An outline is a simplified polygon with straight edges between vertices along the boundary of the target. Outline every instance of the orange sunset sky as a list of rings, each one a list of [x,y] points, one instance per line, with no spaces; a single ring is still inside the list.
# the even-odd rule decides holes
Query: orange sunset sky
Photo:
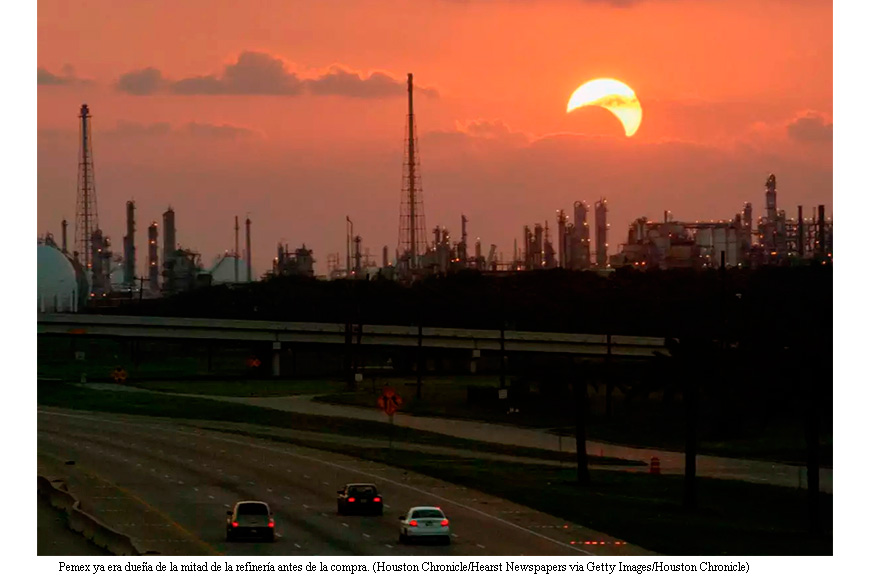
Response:
[[[630,221],[643,215],[658,220],[666,209],[682,220],[731,219],[748,200],[761,215],[766,175],[777,174],[780,206],[791,216],[823,203],[833,215],[833,8],[826,0],[498,0],[66,1],[39,0],[38,9],[38,233],[60,234],[60,220],[75,221],[79,106],[90,105],[100,225],[120,254],[126,200],[136,199],[140,275],[144,275],[146,228],[171,204],[176,211],[178,243],[201,253],[206,266],[233,244],[233,215],[252,218],[255,274],[268,269],[278,242],[313,248],[319,274],[325,273],[328,253],[344,251],[345,214],[379,263],[384,244],[393,258],[398,240],[407,73],[413,72],[426,226],[445,225],[458,242],[461,214],[468,216],[470,239],[481,238],[485,254],[493,242],[508,260],[524,226],[546,221],[555,229],[555,211],[581,200],[609,199],[611,253],[624,241]],[[627,139],[617,119],[601,108],[584,108],[565,114],[567,101],[578,85],[598,77],[614,77],[633,87],[644,110],[639,132]]]

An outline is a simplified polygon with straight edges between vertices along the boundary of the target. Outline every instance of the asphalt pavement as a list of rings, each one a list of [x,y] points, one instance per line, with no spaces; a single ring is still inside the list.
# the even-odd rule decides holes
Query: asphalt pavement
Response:
[[[247,436],[219,433],[166,419],[42,408],[38,409],[38,462],[41,475],[63,478],[87,511],[113,528],[130,536],[140,551],[182,555],[211,554],[246,555],[477,555],[633,555],[650,553],[615,538],[487,494],[389,466],[350,457]],[[274,544],[225,541],[225,511],[242,498],[267,501],[276,513],[277,540]],[[450,546],[398,545],[398,516],[414,504],[441,506],[451,521],[452,541]],[[335,491],[352,480],[375,482],[386,499],[383,517],[337,516]]]

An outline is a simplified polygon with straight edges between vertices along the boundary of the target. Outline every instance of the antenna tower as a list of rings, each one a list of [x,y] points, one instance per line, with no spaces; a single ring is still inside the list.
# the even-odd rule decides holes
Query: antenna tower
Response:
[[[78,253],[78,261],[88,270],[93,269],[92,258],[92,240],[93,232],[99,229],[96,192],[95,188],[93,158],[91,140],[91,117],[87,104],[82,104],[80,111],[80,145],[77,190],[76,222],[75,247]]]
[[[405,145],[405,156],[403,166],[403,182],[400,212],[399,251],[409,270],[416,270],[420,265],[419,260],[426,250],[425,223],[421,182],[419,172],[419,161],[417,149],[416,127],[413,109],[413,75],[408,73],[408,109]]]

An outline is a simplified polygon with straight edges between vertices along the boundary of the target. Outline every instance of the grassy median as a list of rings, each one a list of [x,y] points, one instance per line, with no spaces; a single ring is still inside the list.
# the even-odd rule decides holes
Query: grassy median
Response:
[[[41,382],[38,387],[37,404],[84,410],[170,418],[229,422],[361,437],[386,441],[391,438],[397,442],[455,448],[484,453],[502,454],[556,461],[573,462],[575,455],[569,453],[471,440],[377,422],[350,418],[308,415],[237,403],[200,398],[187,397],[180,401],[178,396],[155,393],[107,390],[99,390],[56,382]],[[640,462],[608,457],[590,457],[590,463],[606,465],[644,465]]]

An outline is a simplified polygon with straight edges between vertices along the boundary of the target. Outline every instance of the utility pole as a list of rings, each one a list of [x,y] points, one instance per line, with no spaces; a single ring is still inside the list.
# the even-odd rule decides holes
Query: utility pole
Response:
[[[575,377],[574,382],[575,414],[575,433],[577,464],[577,476],[579,485],[588,485],[590,481],[590,476],[588,466],[588,458],[586,448],[586,434],[587,398],[587,387],[588,381],[586,365],[574,366]]]

